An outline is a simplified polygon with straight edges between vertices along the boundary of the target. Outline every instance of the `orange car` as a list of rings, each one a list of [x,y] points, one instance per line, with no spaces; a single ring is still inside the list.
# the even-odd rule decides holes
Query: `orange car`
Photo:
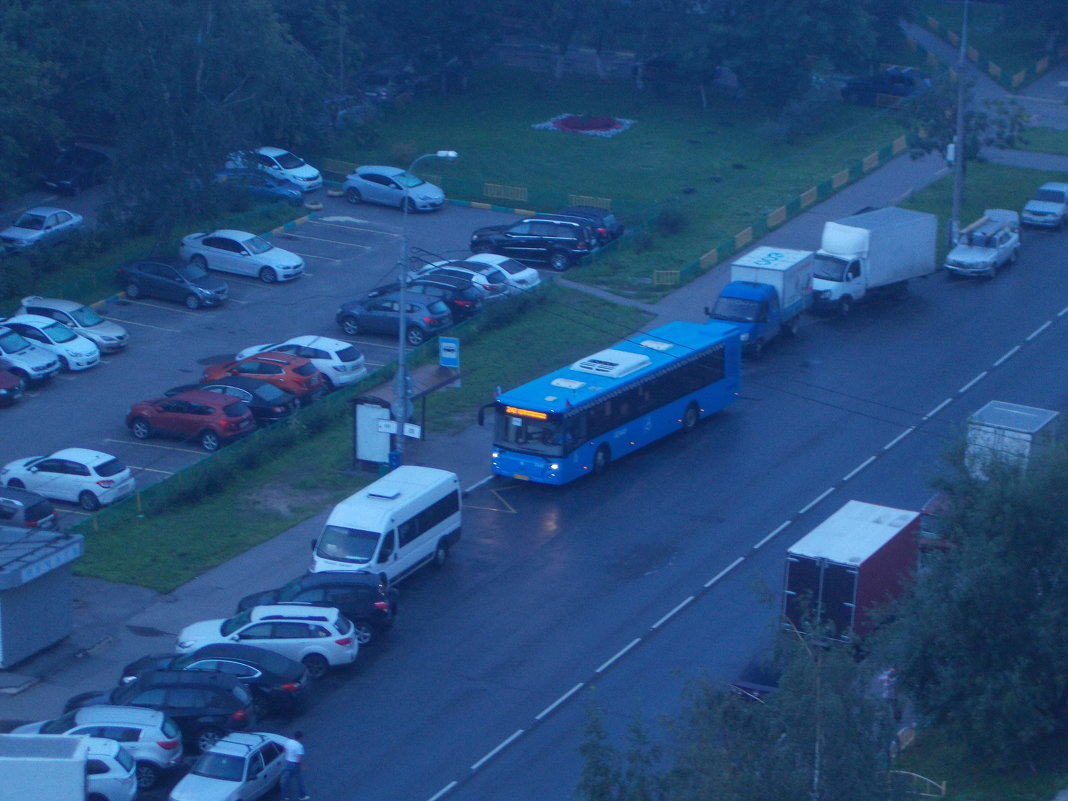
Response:
[[[326,392],[322,374],[318,371],[309,359],[291,354],[271,351],[266,351],[242,359],[209,366],[204,372],[201,380],[202,384],[217,380],[226,376],[241,376],[266,381],[292,393],[298,397],[303,406]]]

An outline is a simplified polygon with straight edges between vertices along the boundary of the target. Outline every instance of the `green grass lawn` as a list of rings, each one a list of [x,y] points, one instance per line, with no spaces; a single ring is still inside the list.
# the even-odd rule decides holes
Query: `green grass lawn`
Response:
[[[162,511],[138,517],[136,497],[98,514],[96,527],[84,523],[85,555],[74,566],[76,573],[168,592],[213,567],[273,537],[370,481],[344,472],[352,464],[351,418],[345,415],[315,435],[300,436],[296,445],[276,454],[272,461],[229,472],[224,489],[191,502],[168,504]],[[643,312],[573,290],[552,286],[543,291],[541,302],[528,302],[525,313],[500,316],[507,323],[495,329],[487,326],[463,345],[464,375],[462,388],[441,390],[427,400],[428,437],[447,436],[475,422],[474,409],[492,399],[495,386],[511,387],[618,340],[641,326],[649,317]],[[489,434],[487,430],[485,459],[489,460]]]
[[[649,300],[669,290],[649,285],[653,269],[679,269],[801,193],[905,133],[890,112],[831,102],[816,116],[818,129],[785,142],[779,122],[782,109],[771,109],[726,96],[712,96],[709,108],[701,108],[695,93],[660,96],[651,91],[639,92],[628,83],[573,76],[554,84],[545,75],[502,69],[476,73],[470,91],[461,95],[417,97],[400,112],[377,122],[378,142],[372,147],[341,140],[331,151],[335,157],[358,163],[407,163],[415,155],[447,148],[461,153],[457,162],[422,162],[419,170],[431,180],[441,180],[450,196],[536,210],[552,210],[570,204],[569,194],[609,199],[612,209],[632,228],[654,218],[666,203],[679,210],[684,224],[670,237],[661,236],[655,229],[607,259],[609,267],[595,277],[598,284],[622,294]],[[632,129],[611,138],[535,130],[531,126],[566,112],[613,116],[636,121]],[[523,200],[492,199],[482,193],[485,183],[521,188],[526,194]],[[585,280],[582,269],[574,271],[575,280]]]
[[[1027,129],[1025,136],[1028,142],[1018,144],[1018,149],[1064,155],[1068,155],[1068,131],[1044,127],[1032,127]]]
[[[1040,26],[1027,15],[1024,5],[1020,5],[1010,19],[1006,20],[1006,6],[996,3],[970,2],[969,10],[968,44],[976,48],[981,54],[1011,75],[1033,65],[1046,54],[1046,38]],[[929,14],[950,31],[960,32],[963,18],[963,4],[957,0],[920,0],[915,6],[918,13],[917,22],[924,24],[921,14]]]

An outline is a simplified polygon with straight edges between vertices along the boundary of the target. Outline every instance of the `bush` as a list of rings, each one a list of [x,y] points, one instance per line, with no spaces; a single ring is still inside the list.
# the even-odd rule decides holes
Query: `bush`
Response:
[[[842,103],[839,89],[833,82],[815,79],[813,85],[805,95],[790,101],[785,105],[776,122],[771,124],[768,134],[769,139],[776,144],[795,144],[825,128],[827,119],[833,119]]]
[[[662,208],[656,218],[656,227],[658,232],[664,236],[672,236],[678,234],[686,228],[688,223],[688,219],[685,213],[677,203],[670,203]]]

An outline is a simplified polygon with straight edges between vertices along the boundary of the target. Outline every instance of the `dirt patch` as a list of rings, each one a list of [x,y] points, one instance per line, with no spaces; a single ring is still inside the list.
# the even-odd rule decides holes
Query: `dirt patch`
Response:
[[[247,508],[270,512],[284,518],[306,518],[309,513],[330,505],[336,495],[336,491],[325,489],[300,489],[283,482],[272,482],[254,489],[243,496],[242,505]]]

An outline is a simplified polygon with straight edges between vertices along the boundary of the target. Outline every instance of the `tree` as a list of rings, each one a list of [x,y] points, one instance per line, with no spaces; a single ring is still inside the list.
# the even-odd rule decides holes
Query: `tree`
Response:
[[[1064,727],[1068,717],[1068,587],[1063,566],[1068,562],[1068,538],[1064,534],[1068,513],[1068,450],[1062,447],[1044,459],[1032,462],[1025,474],[1002,464],[985,483],[968,475],[959,458],[960,477],[943,487],[948,498],[943,526],[950,548],[927,559],[906,596],[890,607],[891,620],[880,635],[882,659],[897,666],[900,684],[910,695],[920,712],[931,717],[976,755],[1003,766],[1027,758],[1031,745]]]
[[[704,679],[690,682],[681,714],[668,723],[672,744],[670,765],[658,771],[659,755],[639,725],[632,725],[625,756],[609,744],[598,717],[592,716],[587,741],[582,748],[586,768],[576,792],[580,801],[708,801],[864,801],[882,798],[892,732],[890,711],[870,693],[870,677],[841,644],[826,645],[819,639],[784,633],[778,644],[776,664],[781,673],[778,689],[761,700],[749,699]]]
[[[0,31],[0,198],[11,197],[23,188],[17,180],[17,176],[29,172],[31,157],[38,142],[55,138],[62,129],[60,119],[52,112],[50,101],[57,91],[56,86],[58,71],[55,65],[42,62],[29,52],[19,47]]]

